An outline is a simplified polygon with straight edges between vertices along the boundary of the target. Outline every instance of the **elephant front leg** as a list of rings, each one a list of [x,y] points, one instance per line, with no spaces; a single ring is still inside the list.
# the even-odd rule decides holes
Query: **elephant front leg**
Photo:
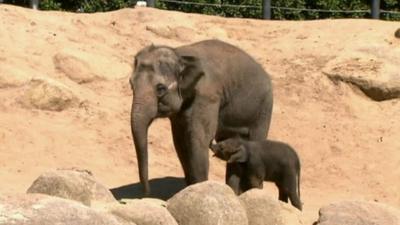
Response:
[[[182,118],[174,117],[170,118],[173,140],[174,145],[185,176],[185,178],[189,178],[189,166],[187,165],[188,159],[188,154],[186,145],[187,145],[184,141],[188,139],[185,127],[187,126]],[[189,183],[187,179],[186,180],[186,182]]]
[[[216,132],[218,120],[218,114],[219,104],[215,102],[213,103],[207,99],[199,97],[195,101],[191,109],[187,118],[187,122],[188,126],[186,131],[187,141],[186,139],[187,147],[187,161],[183,163],[186,165],[187,169],[186,179],[188,184],[192,184],[208,180],[209,162],[209,144],[214,137]]]
[[[237,163],[227,163],[226,169],[226,173],[225,180],[226,184],[231,187],[236,195],[240,195],[243,191],[245,191],[247,187],[247,185],[244,180],[242,181],[241,182],[242,171],[240,165]]]

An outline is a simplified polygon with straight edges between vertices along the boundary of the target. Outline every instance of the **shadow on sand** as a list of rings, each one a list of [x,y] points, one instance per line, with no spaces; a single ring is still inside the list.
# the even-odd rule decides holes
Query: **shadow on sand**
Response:
[[[142,197],[158,198],[164,200],[171,198],[175,194],[187,186],[186,185],[184,178],[172,177],[165,177],[163,178],[158,178],[149,180],[151,191],[150,196],[144,196],[142,188],[140,182],[110,189],[110,190],[116,199],[119,200],[123,198],[129,198],[127,199],[136,198],[144,198]]]

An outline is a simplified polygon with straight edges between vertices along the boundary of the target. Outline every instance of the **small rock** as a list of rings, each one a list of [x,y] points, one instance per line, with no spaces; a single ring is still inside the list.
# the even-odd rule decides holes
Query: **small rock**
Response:
[[[244,193],[239,196],[239,199],[246,209],[247,215],[249,219],[249,225],[262,225],[266,224],[283,225],[298,225],[302,224],[300,216],[300,211],[288,204],[273,198],[268,195],[265,190],[257,189],[252,189]]]
[[[342,202],[334,203],[324,207],[320,209],[319,214],[319,220],[314,224],[319,225],[375,225],[379,224],[390,225],[400,225],[400,210],[391,207],[383,204],[373,202],[361,201],[344,201]]]
[[[32,107],[37,109],[53,111],[62,111],[70,107],[79,105],[79,100],[77,96],[65,85],[54,80],[46,78],[35,78],[31,79],[27,86],[26,90],[20,101],[24,106],[29,108]]]
[[[167,208],[176,220],[179,225],[216,225],[214,224],[223,225],[247,225],[248,221],[245,209],[244,208],[237,197],[229,186],[217,182],[209,181],[199,183],[189,186],[178,193],[168,200],[168,204]]]
[[[40,193],[72,200],[78,201],[88,206],[96,203],[111,202],[117,202],[109,190],[103,185],[96,181],[92,175],[85,171],[71,170],[55,170],[53,171],[46,172],[37,178],[29,188],[27,191],[29,193]]]

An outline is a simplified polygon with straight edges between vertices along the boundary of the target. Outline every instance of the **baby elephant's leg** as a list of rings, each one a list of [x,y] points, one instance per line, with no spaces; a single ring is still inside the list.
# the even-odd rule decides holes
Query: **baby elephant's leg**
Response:
[[[245,190],[242,189],[240,184],[241,184],[242,169],[239,164],[235,163],[228,163],[226,169],[226,174],[225,181],[226,179],[226,184],[232,188],[236,195],[240,195],[241,193],[245,191]]]
[[[285,188],[286,186],[280,182],[276,183],[276,185],[278,187],[279,193],[279,200],[284,202],[288,203],[288,190]]]
[[[263,179],[258,178],[260,177],[254,176],[249,176],[249,182],[250,188],[257,188],[262,189],[263,187]]]
[[[285,173],[284,172],[284,177],[282,177],[281,181],[277,182],[276,184],[279,190],[279,200],[280,200],[287,203],[289,198],[292,205],[300,210],[302,210],[302,205],[298,194],[297,187],[297,176],[295,172],[289,171]]]

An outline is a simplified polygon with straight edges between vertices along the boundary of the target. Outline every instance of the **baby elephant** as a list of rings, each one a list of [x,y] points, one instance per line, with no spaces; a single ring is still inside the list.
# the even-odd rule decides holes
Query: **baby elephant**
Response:
[[[242,191],[246,191],[252,188],[263,188],[263,181],[273,181],[279,189],[279,200],[288,202],[288,197],[294,206],[302,211],[302,204],[300,200],[300,163],[298,155],[293,148],[286,144],[281,142],[267,140],[261,141],[248,141],[238,138],[230,138],[218,143],[209,145],[215,156],[230,163],[237,163],[240,167],[242,171],[240,177]]]

